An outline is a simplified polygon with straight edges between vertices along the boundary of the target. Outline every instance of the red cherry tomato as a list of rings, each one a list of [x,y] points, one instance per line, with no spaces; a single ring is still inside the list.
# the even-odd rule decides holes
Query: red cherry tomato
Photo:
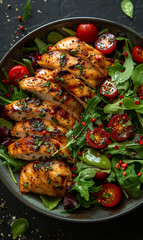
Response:
[[[98,30],[96,26],[92,24],[88,23],[90,24],[80,24],[77,29],[76,32],[76,37],[88,43],[94,42],[96,39],[98,35]]]
[[[132,56],[134,60],[138,63],[143,63],[143,48],[136,46],[135,46],[132,51]]]
[[[19,80],[23,79],[25,77],[30,77],[30,73],[29,71],[25,66],[21,65],[15,65],[15,66],[11,68],[8,74],[9,80],[9,82],[13,85],[18,87],[19,86],[18,81]]]
[[[94,127],[94,131],[92,133],[91,129],[88,130],[86,136],[86,141],[88,145],[96,149],[100,149],[105,147],[109,144],[110,140],[110,136],[109,136],[108,132],[103,129],[99,127]]]
[[[114,116],[109,120],[108,127],[112,129],[112,132],[109,133],[111,137],[112,138],[117,141],[123,141],[130,137],[131,136],[133,132],[133,128],[131,120],[125,115],[121,114],[118,114]]]
[[[121,192],[120,188],[116,185],[112,183],[107,183],[103,185],[103,190],[102,190],[97,193],[97,198],[99,202],[102,206],[109,207],[113,207],[118,204],[121,198]]]
[[[100,89],[100,94],[108,98],[115,98],[118,94],[118,90],[115,82],[112,82],[111,79],[108,79],[106,80],[101,84]]]
[[[109,174],[105,172],[96,171],[96,173],[94,177],[96,179],[103,179],[107,178]]]
[[[102,34],[96,39],[95,44],[96,49],[105,54],[109,54],[113,51],[115,50],[117,43],[117,41],[114,34],[110,33],[104,33]]]
[[[142,97],[143,100],[143,85],[142,85],[138,88],[137,92],[136,92],[138,97]]]

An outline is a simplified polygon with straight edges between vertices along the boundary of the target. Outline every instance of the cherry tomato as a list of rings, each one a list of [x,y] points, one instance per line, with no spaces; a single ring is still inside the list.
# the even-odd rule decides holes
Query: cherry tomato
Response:
[[[112,138],[117,141],[123,141],[130,137],[131,136],[133,132],[133,128],[132,123],[129,118],[125,115],[121,114],[118,114],[114,116],[109,120],[108,127],[112,129],[112,132],[109,133],[111,137]]]
[[[109,136],[108,132],[103,129],[99,127],[94,127],[94,131],[92,133],[91,129],[88,130],[86,136],[86,141],[88,145],[96,149],[100,149],[105,147],[109,144],[110,140],[110,136]]]
[[[8,74],[9,80],[9,82],[13,85],[18,87],[19,86],[18,81],[19,80],[23,79],[25,77],[30,77],[30,73],[29,71],[25,66],[21,65],[15,65],[15,66],[11,68]]]
[[[143,99],[143,85],[142,85],[138,88],[137,92],[136,92],[138,97],[142,97]]]
[[[77,28],[76,33],[76,37],[88,43],[94,42],[96,39],[98,35],[98,30],[96,26],[92,24],[88,23],[89,24],[80,24]]]
[[[107,178],[109,174],[105,172],[96,171],[96,173],[94,177],[96,179],[103,179]]]
[[[143,63],[143,48],[136,46],[135,46],[132,51],[132,56],[134,60],[138,63]]]
[[[111,81],[111,79],[107,79],[101,84],[100,89],[100,94],[108,98],[115,98],[118,94],[118,90],[115,82]]]
[[[115,50],[117,43],[117,41],[114,34],[110,33],[104,33],[102,34],[96,39],[95,44],[96,49],[105,54],[109,54],[113,51]]]
[[[103,190],[102,190],[97,193],[97,198],[99,202],[102,206],[109,207],[113,207],[118,204],[121,198],[121,192],[120,188],[116,185],[112,183],[107,183],[103,185]]]

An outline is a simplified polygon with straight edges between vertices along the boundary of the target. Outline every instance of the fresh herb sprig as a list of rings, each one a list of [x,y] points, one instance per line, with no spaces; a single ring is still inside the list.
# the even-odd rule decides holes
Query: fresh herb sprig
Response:
[[[22,19],[23,21],[27,20],[28,17],[31,16],[31,12],[30,12],[32,8],[31,6],[31,2],[32,1],[28,0],[24,8],[24,14]]]
[[[29,227],[29,223],[27,219],[25,218],[18,218],[20,219],[16,219],[11,226],[11,230],[13,235],[13,239],[17,239],[19,236],[24,235],[27,231]]]

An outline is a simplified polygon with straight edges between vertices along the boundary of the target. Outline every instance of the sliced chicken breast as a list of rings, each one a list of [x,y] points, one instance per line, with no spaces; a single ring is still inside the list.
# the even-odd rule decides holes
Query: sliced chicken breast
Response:
[[[39,78],[39,77],[51,82],[58,82],[62,87],[66,89],[67,93],[68,92],[75,97],[80,104],[85,108],[89,99],[93,98],[95,95],[94,90],[93,90],[88,87],[79,79],[75,78],[75,76],[68,71],[61,68],[50,72],[49,71],[48,69],[39,69],[35,71],[35,75]]]
[[[71,171],[69,167],[64,162],[60,161],[52,160],[54,161],[48,161],[42,162],[36,161],[28,163],[22,170],[20,174],[19,183],[19,189],[21,193],[26,193],[30,192],[39,194],[43,194],[51,196],[55,196],[61,198],[65,195],[66,187],[69,182],[70,182],[72,175]]]
[[[11,131],[11,135],[17,137],[22,138],[30,135],[36,135],[43,136],[43,135],[47,137],[51,136],[53,138],[63,138],[65,135],[68,129],[62,126],[51,121],[45,120],[46,119],[31,118],[33,119],[24,120],[16,123],[12,129]]]
[[[83,79],[86,84],[90,87],[94,89],[104,80],[104,75],[96,69],[93,66],[93,65],[85,60],[78,60],[78,58],[73,57],[66,53],[64,53],[60,51],[54,51],[52,52],[46,53],[42,55],[41,60],[38,61],[38,64],[43,68],[56,69],[62,67],[67,70],[73,74],[78,78],[79,78]]]
[[[65,127],[70,129],[73,128],[74,124],[75,124],[76,120],[72,115],[60,107],[55,104],[46,102],[39,99],[31,98],[28,97],[28,98],[21,100],[15,101],[10,104],[6,105],[5,107],[7,115],[12,119],[16,121],[19,121],[27,119],[36,118],[43,118],[47,120],[52,120],[61,125]]]
[[[28,78],[23,78],[25,79],[21,80],[20,85],[23,90],[26,90],[33,93],[39,98],[46,101],[51,102],[61,107],[66,111],[67,111],[71,114],[79,121],[80,121],[80,118],[82,110],[83,110],[82,107],[76,99],[72,96],[63,88],[57,83],[55,83],[45,80],[41,78],[35,77],[30,77]]]
[[[88,61],[90,61],[93,65],[95,67],[103,74],[104,74],[106,78],[108,74],[106,67],[111,65],[112,63],[108,61],[106,57],[100,52],[96,49],[86,43],[75,37],[69,37],[65,38],[60,41],[53,46],[50,51],[55,51],[60,50],[60,51],[68,53],[72,55],[80,57],[85,60]],[[97,57],[100,56],[99,58]]]
[[[45,160],[51,158],[51,157],[56,151],[61,150],[57,153],[56,157],[58,157],[64,159],[65,159],[66,162],[73,162],[72,158],[71,158],[69,150],[67,148],[63,148],[66,146],[66,143],[62,143],[64,142],[59,138],[59,140],[58,140],[51,138],[36,136],[29,136],[27,137],[18,139],[17,141],[13,143],[8,146],[8,150],[10,153],[14,158],[18,158],[29,161],[38,160],[36,159]]]

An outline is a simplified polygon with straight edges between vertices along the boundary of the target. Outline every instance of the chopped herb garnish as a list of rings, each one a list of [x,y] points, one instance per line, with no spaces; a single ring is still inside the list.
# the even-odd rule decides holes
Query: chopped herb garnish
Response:
[[[53,97],[54,102],[55,101],[60,101],[55,97]]]
[[[45,84],[46,87],[49,87],[51,83],[52,82],[47,81]]]

